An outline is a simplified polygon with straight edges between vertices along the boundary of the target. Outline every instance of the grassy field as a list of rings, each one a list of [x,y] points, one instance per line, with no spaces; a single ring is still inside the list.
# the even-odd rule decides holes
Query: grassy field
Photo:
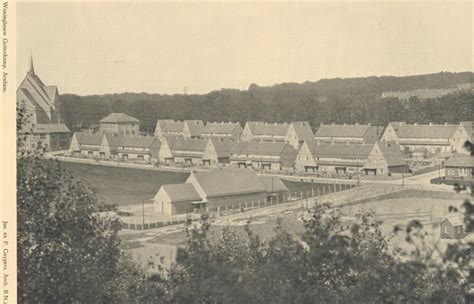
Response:
[[[188,178],[188,173],[147,170],[122,168],[64,162],[60,164],[71,173],[75,177],[79,178],[87,185],[93,189],[99,199],[105,203],[121,205],[140,204],[143,200],[147,203],[154,197],[161,185],[165,184],[182,183]]]
[[[113,167],[65,162],[60,164],[74,176],[81,179],[87,185],[92,188],[100,200],[109,204],[115,204],[120,206],[129,205],[141,204],[143,199],[147,204],[155,195],[161,185],[165,184],[184,183],[190,173],[149,170]],[[298,196],[307,194],[311,195],[312,191],[316,194],[318,187],[322,191],[322,187],[325,186],[325,191],[329,191],[329,187],[331,187],[331,192],[334,191],[334,185],[329,186],[321,184],[284,181],[286,185],[293,194]]]

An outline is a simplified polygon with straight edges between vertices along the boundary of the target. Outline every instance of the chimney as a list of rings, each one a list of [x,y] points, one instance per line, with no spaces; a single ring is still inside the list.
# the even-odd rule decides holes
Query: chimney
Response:
[[[432,126],[434,124],[431,122],[430,121],[429,126]]]
[[[335,145],[335,143],[333,139],[331,142],[331,145]]]
[[[444,125],[447,126],[448,124],[446,121]],[[462,125],[462,123],[459,124]]]
[[[355,124],[357,127],[359,125],[357,121]]]
[[[343,126],[346,126],[346,123],[343,123]]]
[[[415,126],[419,125],[415,122],[414,125]]]

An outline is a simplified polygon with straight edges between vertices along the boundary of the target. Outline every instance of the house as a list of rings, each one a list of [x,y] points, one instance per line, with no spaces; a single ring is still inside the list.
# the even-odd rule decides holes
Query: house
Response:
[[[410,173],[409,167],[405,160],[398,144],[394,142],[385,142],[377,141],[373,146],[363,166],[364,173],[367,175],[394,175],[401,174]]]
[[[103,138],[103,133],[93,133],[79,132],[75,132],[72,137],[70,148],[70,153],[73,155],[79,156],[100,157],[100,149],[102,144]]]
[[[323,143],[315,141],[308,141],[303,144],[295,160],[295,166],[296,170],[304,172],[322,172],[353,175],[353,174],[376,175],[390,175],[400,173],[408,173],[409,169],[398,146],[394,143],[377,142],[370,144],[349,144]]]
[[[474,180],[474,156],[468,154],[460,153],[454,153],[449,159],[445,161],[444,165],[445,169],[445,175],[446,179],[453,179]]]
[[[230,138],[236,140],[240,138],[243,130],[238,122],[208,122],[204,128],[203,128],[201,133],[201,137],[206,138],[216,137],[225,138]]]
[[[187,138],[196,138],[200,136],[202,131],[204,127],[202,120],[187,120],[183,121],[165,120],[158,120],[156,126],[154,133],[155,137],[162,138],[169,136],[179,136]]]
[[[294,147],[284,142],[239,142],[234,145],[230,157],[230,161],[231,165],[241,168],[252,168],[260,170],[272,170],[276,171],[287,170],[293,170],[296,156],[298,152]]]
[[[373,143],[379,140],[379,137],[383,131],[383,127],[376,126],[372,126],[369,124],[345,124],[341,125],[333,124],[321,124],[314,137],[316,141],[331,143],[331,142],[340,143]]]
[[[29,132],[31,131],[33,125],[58,124],[62,122],[58,90],[56,86],[46,86],[34,71],[33,59],[31,56],[29,70],[17,89],[16,93],[17,105],[20,107],[24,106],[25,114],[28,118],[23,127],[23,128]]]
[[[158,156],[158,162],[166,164],[170,164],[174,162],[173,149],[173,147],[175,143],[180,137],[181,136],[165,136],[160,138],[159,138],[161,142],[161,145],[159,149]]]
[[[226,138],[209,138],[206,146],[203,153],[202,162],[204,166],[215,166],[229,164],[230,162],[230,156],[232,151],[235,144],[233,140]]]
[[[249,206],[253,203],[264,202],[277,196],[288,192],[288,190],[281,180],[276,177],[262,179],[254,171],[248,170],[225,169],[210,171],[192,172],[184,184],[163,185],[154,197],[154,208],[155,212],[163,213],[168,215],[192,212],[198,209],[202,209],[207,208],[215,210],[231,206],[235,209],[246,205]]]
[[[100,131],[104,133],[119,134],[127,136],[139,136],[139,124],[140,124],[139,120],[123,113],[112,113],[101,120],[100,121]]]
[[[460,239],[464,237],[466,235],[464,231],[464,225],[460,215],[458,214],[453,214],[446,217],[441,221],[440,226],[440,234],[441,238],[446,239]]]
[[[18,132],[18,136],[23,136],[24,149],[28,151],[34,150],[47,152],[52,151],[68,150],[70,144],[71,136],[70,131],[65,124],[33,124],[31,130],[27,131],[23,129]]]
[[[160,139],[153,137],[136,137],[126,136],[121,138],[117,141],[117,145],[116,152],[119,159],[132,160],[154,161],[157,162],[159,157],[158,155],[161,145]]]
[[[256,141],[265,142],[263,141],[272,142],[285,142],[289,127],[289,123],[270,123],[259,121],[250,121],[246,123],[242,132],[241,141]]]
[[[312,172],[322,172],[342,174],[355,174],[358,172],[362,172],[363,166],[372,149],[373,144],[347,144],[327,143],[323,143],[315,141],[308,141],[304,143],[299,151],[295,161],[295,167],[297,171]]]
[[[451,153],[455,152],[466,153],[464,145],[467,140],[473,141],[472,128],[472,122],[462,122],[459,124],[447,124],[437,125],[432,123],[423,125],[415,123],[413,124],[407,124],[403,122],[390,122],[382,136],[382,141],[395,141],[405,153],[410,154],[417,150],[426,150],[429,154]]]
[[[304,141],[314,140],[314,136],[313,132],[308,122],[291,122],[288,128],[288,130],[285,136],[285,142],[291,145],[296,149],[299,149]]]
[[[181,214],[194,212],[195,208],[202,204],[202,198],[191,183],[183,183],[181,184],[176,184],[162,185],[154,198],[154,212],[160,213],[168,215]]]
[[[202,165],[203,154],[208,142],[206,139],[190,138],[177,137],[175,138],[171,148],[174,163],[179,163],[189,165]]]

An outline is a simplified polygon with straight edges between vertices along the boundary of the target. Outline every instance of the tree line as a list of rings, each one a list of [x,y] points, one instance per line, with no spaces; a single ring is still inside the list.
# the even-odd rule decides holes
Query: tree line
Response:
[[[474,92],[453,93],[439,98],[424,100],[413,99],[407,102],[401,101],[395,98],[380,98],[381,91],[391,90],[409,90],[419,88],[442,88],[451,87],[458,83],[473,82],[473,73],[441,73],[437,74],[403,77],[377,77],[321,80],[313,83],[293,84],[283,84],[270,87],[260,87],[252,84],[248,90],[223,89],[200,95],[194,94],[188,95],[184,94],[166,95],[142,93],[128,93],[82,96],[66,94],[60,96],[62,112],[65,122],[70,129],[74,130],[97,125],[100,119],[113,112],[123,112],[141,120],[141,131],[152,132],[158,119],[199,119],[205,121],[237,121],[243,124],[247,121],[258,120],[273,122],[298,121],[309,121],[315,130],[321,123],[367,123],[384,126],[391,121],[400,121],[424,123],[455,123],[466,120],[471,120],[474,115]]]

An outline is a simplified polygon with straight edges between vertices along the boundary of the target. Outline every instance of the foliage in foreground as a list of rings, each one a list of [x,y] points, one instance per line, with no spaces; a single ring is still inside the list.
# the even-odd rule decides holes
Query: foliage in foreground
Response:
[[[52,161],[38,160],[33,156],[18,159],[17,170],[17,211],[18,229],[17,233],[18,255],[18,298],[20,303],[124,303],[135,286],[143,282],[144,275],[133,263],[122,256],[118,234],[121,225],[116,221],[103,220],[95,213],[100,207],[94,195],[80,183],[65,174],[58,165]]]

